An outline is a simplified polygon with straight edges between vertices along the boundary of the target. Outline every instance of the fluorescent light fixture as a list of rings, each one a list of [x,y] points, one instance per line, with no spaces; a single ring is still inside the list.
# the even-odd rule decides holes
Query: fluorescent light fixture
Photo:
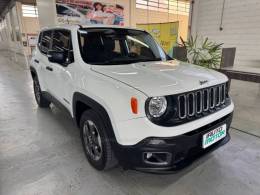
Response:
[[[30,5],[24,5],[23,3],[22,8],[22,13],[23,17],[38,17],[38,10],[36,6]]]

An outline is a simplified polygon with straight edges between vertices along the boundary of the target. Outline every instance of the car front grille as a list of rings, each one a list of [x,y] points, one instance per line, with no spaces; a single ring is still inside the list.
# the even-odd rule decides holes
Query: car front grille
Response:
[[[214,113],[222,109],[223,109],[231,104],[231,99],[228,94],[229,88],[229,82],[201,89],[187,92],[184,93],[165,96],[167,100],[168,105],[168,109],[162,117],[158,118],[154,118],[147,115],[150,120],[157,125],[169,127],[179,125],[196,120]],[[146,109],[147,111],[148,101],[147,100],[146,105]]]
[[[177,96],[178,111],[177,115],[179,119],[184,119],[200,115],[204,113],[213,112],[219,109],[225,105],[226,101],[226,97],[227,93],[226,84],[223,84],[215,86],[212,87],[199,90],[185,94],[181,94]]]

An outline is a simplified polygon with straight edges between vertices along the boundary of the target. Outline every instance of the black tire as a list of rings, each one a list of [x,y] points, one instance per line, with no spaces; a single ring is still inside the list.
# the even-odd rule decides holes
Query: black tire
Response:
[[[42,94],[41,87],[40,89],[40,84],[38,79],[36,75],[33,79],[34,94],[35,96],[36,101],[39,107],[44,108],[50,107],[49,106],[51,102],[46,99]]]
[[[118,164],[113,152],[111,145],[111,144],[107,135],[105,126],[101,117],[92,110],[86,110],[82,115],[80,121],[80,134],[83,148],[86,156],[89,162],[92,166],[98,170],[107,170],[113,168]],[[98,158],[95,158],[98,156],[93,155],[93,146],[92,146],[90,147],[89,140],[91,136],[86,136],[86,129],[90,129],[92,128],[88,128],[91,122],[91,124],[95,129],[96,127],[95,134],[91,134],[96,138],[94,139],[99,140],[99,142],[95,147],[95,152],[97,147],[97,153],[99,153]],[[92,144],[95,145],[95,141],[92,141]],[[92,150],[90,149],[92,147]]]

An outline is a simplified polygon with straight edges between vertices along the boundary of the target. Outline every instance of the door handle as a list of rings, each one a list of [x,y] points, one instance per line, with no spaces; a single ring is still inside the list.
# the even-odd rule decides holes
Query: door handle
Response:
[[[35,63],[39,63],[39,60],[35,59],[34,61]]]
[[[54,69],[48,66],[46,66],[46,69],[50,71],[54,71],[52,70]]]

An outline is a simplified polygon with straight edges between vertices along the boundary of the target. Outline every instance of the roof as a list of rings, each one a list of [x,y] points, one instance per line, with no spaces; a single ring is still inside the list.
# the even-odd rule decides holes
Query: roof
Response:
[[[44,27],[40,30],[45,30],[57,28],[63,28],[73,30],[71,29],[87,28],[109,28],[126,29],[132,29],[136,30],[138,28],[128,27],[121,26],[111,25],[102,25],[98,24],[90,25],[71,24],[71,25],[66,24],[64,25],[55,25]]]

